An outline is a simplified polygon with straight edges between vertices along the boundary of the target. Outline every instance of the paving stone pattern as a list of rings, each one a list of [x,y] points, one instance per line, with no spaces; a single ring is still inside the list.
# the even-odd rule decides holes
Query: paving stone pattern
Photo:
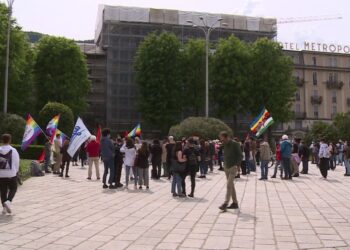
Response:
[[[0,250],[11,249],[51,249],[55,250],[74,249],[80,250],[99,249],[103,250],[128,249],[132,250],[163,249],[265,249],[269,250],[278,249],[284,250],[295,249],[350,249],[350,177],[344,177],[344,167],[329,172],[329,180],[321,180],[317,167],[311,166],[310,174],[302,176],[291,181],[283,181],[278,178],[259,182],[259,173],[237,179],[236,187],[241,209],[221,214],[218,209],[224,199],[226,182],[223,172],[216,171],[205,180],[197,178],[196,198],[174,199],[170,193],[170,182],[164,179],[150,182],[150,190],[134,190],[132,185],[129,190],[103,190],[101,183],[95,180],[87,181],[87,168],[71,167],[70,179],[64,179],[51,175],[29,179],[18,191],[13,204],[14,215],[0,215]],[[190,182],[188,178],[187,183],[189,190]]]

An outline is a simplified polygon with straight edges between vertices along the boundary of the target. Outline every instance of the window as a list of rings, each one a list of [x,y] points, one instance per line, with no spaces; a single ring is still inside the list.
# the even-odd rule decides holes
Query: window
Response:
[[[337,58],[335,57],[330,57],[329,60],[329,66],[332,67],[337,67]]]
[[[313,106],[314,112],[314,118],[318,118],[319,116],[318,110],[318,106],[316,105]]]
[[[298,113],[300,113],[301,108],[300,104],[296,104],[295,108],[295,112]]]
[[[337,103],[337,95],[336,91],[333,91],[332,94],[332,103]]]
[[[314,97],[318,97],[318,90],[313,90],[313,95]]]
[[[316,56],[312,57],[312,61],[314,66],[318,65],[317,64],[316,57],[314,57]]]
[[[296,101],[300,101],[300,92],[299,89],[296,93]]]
[[[298,120],[299,121],[295,121],[295,129],[300,129],[298,130],[302,129],[302,121]]]
[[[329,73],[329,82],[338,82],[338,73]]]
[[[337,112],[337,106],[333,106],[332,110],[332,114],[335,115]]]
[[[313,72],[313,85],[317,85],[317,72]]]

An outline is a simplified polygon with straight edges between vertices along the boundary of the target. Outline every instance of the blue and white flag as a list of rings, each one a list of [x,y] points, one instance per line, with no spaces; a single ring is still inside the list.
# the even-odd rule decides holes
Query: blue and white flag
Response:
[[[91,137],[91,133],[89,131],[86,127],[81,118],[78,117],[77,121],[72,134],[68,150],[68,153],[72,158],[74,155],[84,142],[85,142]]]

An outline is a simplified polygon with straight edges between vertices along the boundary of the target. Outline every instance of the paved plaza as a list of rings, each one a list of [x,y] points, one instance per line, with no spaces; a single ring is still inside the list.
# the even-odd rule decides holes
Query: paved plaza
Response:
[[[265,249],[269,250],[278,249],[284,250],[295,249],[350,249],[350,177],[343,177],[344,171],[343,167],[337,167],[336,171],[329,171],[329,180],[321,180],[317,167],[311,166],[311,174],[289,181],[283,181],[278,178],[267,181],[258,181],[259,176],[254,173],[247,177],[243,177],[235,182],[241,210],[220,213],[218,207],[223,202],[225,191],[225,178],[223,172],[216,171],[205,180],[197,179],[196,198],[174,199],[170,193],[170,184],[169,180],[150,181],[150,191],[129,189],[103,190],[101,183],[95,180],[87,181],[87,170],[79,167],[71,167],[70,179],[64,179],[51,175],[43,177],[34,177],[26,181],[19,189],[13,204],[13,216],[0,215],[0,249],[53,249],[57,250],[72,249],[86,250],[91,249],[111,250],[118,249],[142,250],[153,249]]]

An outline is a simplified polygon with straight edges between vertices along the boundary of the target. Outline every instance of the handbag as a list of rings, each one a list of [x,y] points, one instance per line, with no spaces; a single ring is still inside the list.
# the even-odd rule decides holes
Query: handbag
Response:
[[[178,161],[174,160],[172,160],[172,168],[173,172],[177,173],[181,173],[185,172],[185,167],[186,167],[185,163],[179,163]]]

